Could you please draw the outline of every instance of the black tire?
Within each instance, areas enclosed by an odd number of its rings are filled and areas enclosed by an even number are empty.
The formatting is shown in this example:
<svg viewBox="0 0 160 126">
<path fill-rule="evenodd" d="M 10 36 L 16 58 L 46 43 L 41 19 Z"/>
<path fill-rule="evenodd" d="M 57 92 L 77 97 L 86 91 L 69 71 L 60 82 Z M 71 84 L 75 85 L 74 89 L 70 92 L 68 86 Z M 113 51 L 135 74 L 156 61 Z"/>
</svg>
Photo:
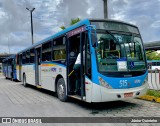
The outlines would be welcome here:
<svg viewBox="0 0 160 126">
<path fill-rule="evenodd" d="M 26 87 L 27 87 L 26 79 L 26 75 L 24 73 L 23 78 L 23 86 Z"/>
<path fill-rule="evenodd" d="M 57 83 L 57 95 L 60 100 L 64 102 L 67 101 L 68 98 L 66 94 L 66 89 L 65 82 L 63 78 L 60 78 Z"/>
</svg>

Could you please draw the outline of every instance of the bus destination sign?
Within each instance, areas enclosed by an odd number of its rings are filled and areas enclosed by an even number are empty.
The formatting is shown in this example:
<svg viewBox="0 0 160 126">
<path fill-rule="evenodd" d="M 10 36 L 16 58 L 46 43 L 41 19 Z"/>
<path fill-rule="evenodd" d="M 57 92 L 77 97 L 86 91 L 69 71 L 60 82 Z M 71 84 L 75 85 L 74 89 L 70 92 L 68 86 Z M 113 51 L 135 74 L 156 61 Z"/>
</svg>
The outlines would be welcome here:
<svg viewBox="0 0 160 126">
<path fill-rule="evenodd" d="M 68 38 L 75 35 L 85 31 L 86 30 L 85 26 L 83 26 L 78 28 L 77 28 L 69 32 L 68 31 L 67 37 L 68 35 Z"/>
</svg>

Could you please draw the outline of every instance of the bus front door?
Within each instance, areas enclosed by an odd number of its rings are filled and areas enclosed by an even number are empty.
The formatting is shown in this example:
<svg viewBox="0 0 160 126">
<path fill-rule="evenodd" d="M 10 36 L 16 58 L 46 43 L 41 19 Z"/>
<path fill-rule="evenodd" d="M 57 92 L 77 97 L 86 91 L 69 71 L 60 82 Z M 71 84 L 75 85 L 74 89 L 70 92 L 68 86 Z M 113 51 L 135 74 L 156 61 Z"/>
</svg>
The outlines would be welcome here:
<svg viewBox="0 0 160 126">
<path fill-rule="evenodd" d="M 39 83 L 41 83 L 40 79 L 41 81 L 41 72 L 40 74 L 41 68 L 41 47 L 37 47 L 36 49 L 35 47 L 35 84 L 36 86 L 40 86 L 41 84 Z"/>
<path fill-rule="evenodd" d="M 77 96 L 77 97 L 80 97 L 77 99 L 85 100 L 86 93 L 85 92 L 85 69 L 84 71 L 85 66 L 84 62 L 83 62 L 85 58 L 85 50 L 84 52 L 86 40 L 87 35 L 86 32 L 82 32 L 82 33 L 74 35 L 68 37 L 67 46 L 67 55 L 68 53 L 67 60 L 67 85 L 68 93 L 72 98 L 72 96 L 75 98 Z M 80 56 L 81 62 L 80 70 L 78 70 L 76 71 L 73 69 L 78 55 L 79 53 L 83 54 Z M 81 72 L 77 74 L 78 71 Z M 75 97 L 72 95 L 76 95 Z"/>
</svg>

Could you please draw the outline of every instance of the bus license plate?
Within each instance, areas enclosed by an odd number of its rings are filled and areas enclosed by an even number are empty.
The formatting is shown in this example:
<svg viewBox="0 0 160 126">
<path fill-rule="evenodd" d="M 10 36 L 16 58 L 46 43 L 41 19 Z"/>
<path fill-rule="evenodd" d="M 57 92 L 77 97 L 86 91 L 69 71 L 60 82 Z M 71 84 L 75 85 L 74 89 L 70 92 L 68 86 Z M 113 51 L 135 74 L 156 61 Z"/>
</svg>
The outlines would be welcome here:
<svg viewBox="0 0 160 126">
<path fill-rule="evenodd" d="M 124 98 L 128 97 L 132 97 L 133 96 L 133 92 L 129 92 L 131 93 L 124 93 Z"/>
</svg>

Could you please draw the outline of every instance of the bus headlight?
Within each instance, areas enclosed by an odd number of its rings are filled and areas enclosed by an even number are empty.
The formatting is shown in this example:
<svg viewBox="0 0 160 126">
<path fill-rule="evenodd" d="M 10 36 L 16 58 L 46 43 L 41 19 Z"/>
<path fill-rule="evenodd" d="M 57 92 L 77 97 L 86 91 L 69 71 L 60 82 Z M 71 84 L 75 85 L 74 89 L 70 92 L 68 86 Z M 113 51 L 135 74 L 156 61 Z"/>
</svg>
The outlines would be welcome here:
<svg viewBox="0 0 160 126">
<path fill-rule="evenodd" d="M 98 77 L 100 85 L 106 88 L 111 89 L 113 88 L 104 80 L 100 77 Z"/>
</svg>

